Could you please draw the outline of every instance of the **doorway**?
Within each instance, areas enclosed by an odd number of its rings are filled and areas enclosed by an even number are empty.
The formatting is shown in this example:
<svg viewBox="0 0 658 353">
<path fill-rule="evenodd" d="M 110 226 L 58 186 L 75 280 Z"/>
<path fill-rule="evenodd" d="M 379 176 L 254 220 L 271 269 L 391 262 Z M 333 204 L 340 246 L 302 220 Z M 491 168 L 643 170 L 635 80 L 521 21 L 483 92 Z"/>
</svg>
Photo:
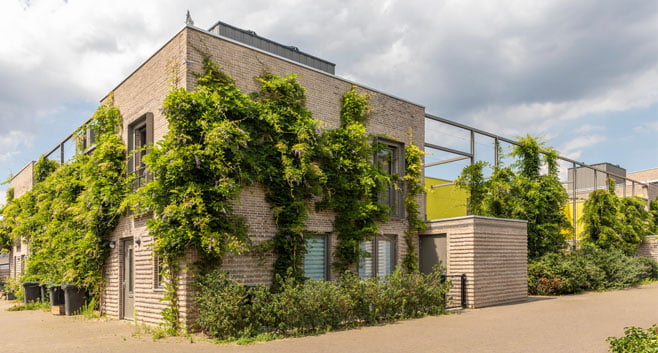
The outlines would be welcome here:
<svg viewBox="0 0 658 353">
<path fill-rule="evenodd" d="M 121 319 L 133 320 L 134 312 L 134 247 L 133 238 L 121 240 L 122 259 L 121 286 L 122 307 L 121 314 Z"/>
</svg>

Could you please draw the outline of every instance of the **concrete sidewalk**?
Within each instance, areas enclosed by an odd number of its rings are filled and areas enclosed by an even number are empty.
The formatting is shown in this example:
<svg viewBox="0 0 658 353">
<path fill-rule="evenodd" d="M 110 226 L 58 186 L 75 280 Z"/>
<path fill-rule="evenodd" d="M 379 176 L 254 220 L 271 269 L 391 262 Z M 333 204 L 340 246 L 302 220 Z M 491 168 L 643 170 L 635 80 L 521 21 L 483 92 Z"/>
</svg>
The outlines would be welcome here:
<svg viewBox="0 0 658 353">
<path fill-rule="evenodd" d="M 455 314 L 405 321 L 393 324 L 331 333 L 317 336 L 285 339 L 245 346 L 219 345 L 195 339 L 195 343 L 190 343 L 190 339 L 171 338 L 155 341 L 148 335 L 134 336 L 135 326 L 129 323 L 113 320 L 89 320 L 67 317 L 57 317 L 44 312 L 7 312 L 7 302 L 0 303 L 0 345 L 2 352 L 20 353 L 25 352 L 137 352 L 141 353 L 196 352 L 337 352 L 587 352 L 606 352 L 608 345 L 605 341 L 606 336 L 622 336 L 625 325 L 647 327 L 658 322 L 658 283 L 627 290 L 559 297 L 534 297 L 525 303 L 465 311 Z"/>
</svg>

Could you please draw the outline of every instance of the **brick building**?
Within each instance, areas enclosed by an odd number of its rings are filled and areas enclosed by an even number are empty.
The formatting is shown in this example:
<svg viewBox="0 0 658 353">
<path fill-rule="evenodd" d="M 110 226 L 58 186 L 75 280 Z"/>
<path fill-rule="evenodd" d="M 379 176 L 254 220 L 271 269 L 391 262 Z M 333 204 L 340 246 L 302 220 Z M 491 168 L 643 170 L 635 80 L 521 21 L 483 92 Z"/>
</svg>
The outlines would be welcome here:
<svg viewBox="0 0 658 353">
<path fill-rule="evenodd" d="M 202 72 L 205 55 L 221 66 L 243 92 L 254 92 L 259 88 L 254 78 L 266 72 L 282 76 L 295 73 L 299 82 L 306 90 L 306 106 L 327 130 L 340 126 L 341 96 L 353 87 L 368 95 L 372 111 L 366 126 L 369 132 L 383 137 L 379 141 L 388 144 L 395 163 L 390 163 L 391 173 L 404 171 L 404 148 L 411 130 L 415 146 L 424 147 L 426 114 L 424 107 L 335 76 L 332 63 L 243 30 L 219 22 L 207 31 L 188 24 L 102 99 L 103 103 L 112 102 L 122 113 L 121 136 L 129 151 L 160 140 L 167 134 L 168 124 L 160 109 L 173 86 L 191 91 L 196 88 L 195 74 Z M 420 263 L 429 269 L 440 260 L 448 266 L 448 275 L 461 275 L 467 272 L 470 277 L 463 287 L 469 290 L 466 306 L 492 305 L 521 300 L 526 297 L 526 230 L 524 222 L 467 217 L 430 224 L 430 230 L 414 240 L 417 249 L 426 256 Z M 151 324 L 161 323 L 161 311 L 169 305 L 164 300 L 163 278 L 159 275 L 159 262 L 153 253 L 153 239 L 146 227 L 146 219 L 123 216 L 110 236 L 110 253 L 103 266 L 103 289 L 100 306 L 103 313 L 116 318 Z M 408 227 L 399 196 L 388 198 L 393 210 L 390 221 L 380 225 L 381 233 L 361 247 L 373 256 L 363 261 L 358 274 L 365 277 L 386 275 L 402 262 L 407 250 L 403 236 Z M 329 281 L 337 276 L 331 268 L 333 250 L 337 242 L 333 229 L 334 214 L 330 211 L 310 213 L 306 226 L 308 230 L 320 234 L 308 242 L 304 265 L 305 276 Z M 263 187 L 257 185 L 245 187 L 235 205 L 235 214 L 245 217 L 254 245 L 272 239 L 277 230 Z M 269 252 L 264 257 L 246 254 L 226 257 L 221 267 L 238 280 L 248 285 L 271 283 L 275 255 Z M 183 324 L 189 324 L 194 315 L 193 292 L 190 288 L 191 274 L 186 266 L 194 262 L 194 254 L 189 252 L 181 265 L 178 292 L 180 315 Z M 13 178 L 11 182 L 17 198 L 32 187 L 33 163 Z M 19 274 L 29 253 L 27 244 L 15 243 L 11 256 L 12 276 Z M 127 171 L 141 175 L 143 168 L 136 155 L 130 157 Z M 419 195 L 421 219 L 425 218 L 425 198 Z M 59 147 L 63 161 L 65 140 Z M 94 142 L 88 132 L 86 147 Z M 508 277 L 493 280 L 501 272 Z"/>
<path fill-rule="evenodd" d="M 195 73 L 202 73 L 203 55 L 207 55 L 235 80 L 237 86 L 244 92 L 254 92 L 259 88 L 254 78 L 265 72 L 280 75 L 296 74 L 299 82 L 307 91 L 307 107 L 328 129 L 340 126 L 341 96 L 354 85 L 361 92 L 369 95 L 372 113 L 367 126 L 370 133 L 387 136 L 398 161 L 404 162 L 403 150 L 411 129 L 416 146 L 424 146 L 424 107 L 359 85 L 334 75 L 334 64 L 301 52 L 298 48 L 286 46 L 220 22 L 207 31 L 187 25 L 102 99 L 103 104 L 111 100 L 122 113 L 122 138 L 130 151 L 146 143 L 160 141 L 167 132 L 168 124 L 161 112 L 161 107 L 172 86 L 194 91 L 196 84 Z M 154 324 L 161 322 L 161 311 L 168 305 L 162 301 L 164 292 L 152 246 L 153 240 L 145 225 L 145 218 L 122 217 L 110 238 L 111 250 L 104 266 L 104 291 L 101 298 L 101 309 L 107 316 Z M 401 262 L 407 248 L 402 237 L 408 225 L 401 213 L 381 226 L 382 234 L 365 245 L 379 261 L 368 259 L 360 273 L 365 276 L 386 274 Z M 333 231 L 333 213 L 327 211 L 310 214 L 307 229 L 325 235 L 312 240 L 305 264 L 307 276 L 322 279 L 333 279 L 337 275 L 331 271 L 331 250 L 336 241 Z M 246 218 L 253 243 L 257 244 L 272 237 L 277 232 L 269 205 L 264 198 L 264 190 L 257 185 L 245 188 L 236 204 L 236 213 Z M 221 266 L 235 278 L 247 284 L 270 284 L 272 277 L 273 254 L 266 254 L 264 262 L 255 255 L 229 256 Z M 182 322 L 189 322 L 192 308 L 192 293 L 189 289 L 190 273 L 181 271 L 179 298 Z M 13 178 L 12 183 L 17 198 L 32 187 L 32 163 Z M 19 273 L 28 251 L 26 244 L 15 244 L 12 253 L 12 277 Z M 139 166 L 129 165 L 129 171 L 139 173 Z M 194 261 L 191 253 L 184 265 Z"/>
</svg>

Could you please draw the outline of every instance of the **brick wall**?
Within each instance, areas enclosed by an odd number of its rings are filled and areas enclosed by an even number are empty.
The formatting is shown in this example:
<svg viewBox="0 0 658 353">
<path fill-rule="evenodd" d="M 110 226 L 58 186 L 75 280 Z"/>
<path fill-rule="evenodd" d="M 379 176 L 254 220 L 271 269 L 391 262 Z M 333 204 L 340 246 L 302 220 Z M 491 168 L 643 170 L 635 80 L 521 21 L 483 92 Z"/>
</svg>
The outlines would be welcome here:
<svg viewBox="0 0 658 353">
<path fill-rule="evenodd" d="M 448 275 L 467 274 L 466 291 L 467 295 L 466 302 L 468 307 L 481 307 L 521 301 L 527 298 L 527 225 L 525 221 L 475 216 L 467 216 L 431 221 L 427 222 L 428 228 L 424 235 L 446 234 L 447 250 L 446 271 Z M 459 293 L 455 289 L 449 293 L 455 299 L 459 298 Z"/>
<path fill-rule="evenodd" d="M 658 261 L 658 235 L 651 235 L 646 237 L 645 241 L 641 243 L 638 249 L 638 254 L 642 256 L 650 257 L 657 261 Z"/>
<path fill-rule="evenodd" d="M 122 138 L 127 145 L 128 126 L 148 112 L 154 115 L 154 141 L 160 140 L 167 133 L 167 123 L 161 112 L 164 99 L 173 87 L 185 87 L 186 76 L 181 73 L 185 70 L 186 42 L 186 34 L 184 30 L 176 35 L 158 51 L 103 99 L 104 103 L 112 103 L 120 109 L 122 116 Z M 153 239 L 148 233 L 144 219 L 133 219 L 124 215 L 120 220 L 118 225 L 109 238 L 116 243 L 103 267 L 104 288 L 101 300 L 101 310 L 110 317 L 121 318 L 121 304 L 122 260 L 121 239 L 141 238 L 141 245 L 134 244 L 135 280 L 134 300 L 135 322 L 154 324 L 161 323 L 161 311 L 168 305 L 161 301 L 164 294 L 163 290 L 154 288 L 155 267 L 152 246 Z M 182 318 L 186 318 L 187 300 L 181 300 Z M 186 293 L 179 293 L 183 298 Z"/>
</svg>

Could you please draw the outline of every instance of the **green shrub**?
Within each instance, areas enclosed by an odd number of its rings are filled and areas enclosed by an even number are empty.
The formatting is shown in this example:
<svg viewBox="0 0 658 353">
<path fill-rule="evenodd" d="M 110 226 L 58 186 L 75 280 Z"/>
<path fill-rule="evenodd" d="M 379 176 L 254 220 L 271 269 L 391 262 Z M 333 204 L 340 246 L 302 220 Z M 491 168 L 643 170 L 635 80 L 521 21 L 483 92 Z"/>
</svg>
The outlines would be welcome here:
<svg viewBox="0 0 658 353">
<path fill-rule="evenodd" d="M 627 256 L 621 250 L 615 249 L 602 249 L 595 247 L 585 247 L 579 252 L 584 256 L 586 260 L 603 271 L 605 275 L 602 282 L 597 289 L 623 289 L 639 283 L 645 278 L 645 268 L 638 258 Z"/>
<path fill-rule="evenodd" d="M 528 273 L 529 290 L 530 294 L 539 295 L 555 295 L 575 293 L 587 290 L 597 290 L 605 275 L 603 271 L 597 267 L 593 265 L 583 257 L 575 255 L 549 254 L 541 258 L 537 261 L 529 264 Z"/>
<path fill-rule="evenodd" d="M 529 293 L 535 295 L 556 295 L 576 293 L 586 290 L 622 289 L 638 284 L 646 279 L 656 279 L 658 274 L 658 263 L 650 258 L 642 257 L 631 257 L 624 254 L 622 250 L 612 249 L 602 249 L 591 246 L 587 246 L 570 254 L 548 254 L 528 264 L 528 283 Z"/>
<path fill-rule="evenodd" d="M 200 313 L 195 324 L 210 336 L 221 339 L 245 339 L 261 335 L 278 335 L 291 336 L 320 333 L 335 329 L 351 327 L 445 313 L 445 296 L 451 284 L 441 280 L 439 269 L 431 274 L 405 273 L 399 270 L 383 279 L 377 278 L 361 279 L 349 272 L 335 282 L 310 280 L 299 284 L 291 276 L 281 282 L 274 294 L 264 287 L 246 288 L 223 273 L 216 270 L 199 278 L 197 284 L 199 291 L 196 301 Z"/>
<path fill-rule="evenodd" d="M 614 353 L 636 353 L 640 352 L 647 353 L 658 353 L 658 325 L 654 324 L 652 327 L 645 330 L 637 327 L 626 327 L 624 331 L 625 336 L 617 338 L 618 337 L 609 337 L 605 340 L 610 344 L 610 351 Z"/>
<path fill-rule="evenodd" d="M 22 279 L 20 278 L 13 278 L 9 277 L 11 278 L 7 278 L 7 282 L 5 285 L 6 292 L 13 293 L 17 301 L 22 302 L 24 298 L 24 289 L 22 285 Z"/>
<path fill-rule="evenodd" d="M 199 278 L 198 286 L 199 290 L 196 300 L 199 313 L 196 323 L 204 332 L 213 337 L 232 338 L 237 338 L 250 335 L 259 328 L 254 326 L 259 323 L 254 318 L 251 308 L 248 304 L 248 291 L 244 286 L 229 278 L 225 272 L 212 272 Z"/>
<path fill-rule="evenodd" d="M 645 278 L 654 280 L 658 280 L 658 262 L 648 257 L 642 256 L 637 256 L 636 261 L 642 266 L 644 275 Z"/>
<path fill-rule="evenodd" d="M 350 321 L 351 302 L 349 297 L 341 287 L 331 282 L 310 280 L 301 285 L 295 283 L 294 279 L 289 277 L 279 288 L 280 292 L 272 295 L 268 305 L 262 305 L 271 321 L 263 321 L 266 325 L 281 334 L 294 335 L 325 332 L 340 327 L 343 322 Z"/>
</svg>

